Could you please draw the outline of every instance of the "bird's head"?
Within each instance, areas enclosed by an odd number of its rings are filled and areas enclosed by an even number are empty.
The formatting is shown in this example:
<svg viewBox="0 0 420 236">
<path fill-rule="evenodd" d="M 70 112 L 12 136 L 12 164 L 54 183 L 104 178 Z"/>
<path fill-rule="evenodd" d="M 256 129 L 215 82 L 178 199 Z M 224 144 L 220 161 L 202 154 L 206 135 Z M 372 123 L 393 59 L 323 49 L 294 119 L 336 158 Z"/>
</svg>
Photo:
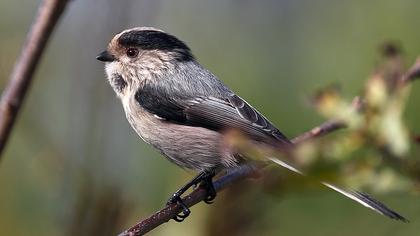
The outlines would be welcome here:
<svg viewBox="0 0 420 236">
<path fill-rule="evenodd" d="M 174 36 L 166 33 L 161 30 L 149 27 L 139 27 L 125 30 L 113 37 L 106 50 L 97 55 L 96 59 L 105 62 L 105 70 L 110 83 L 118 96 L 122 96 L 127 92 L 138 86 L 142 81 L 156 77 L 176 67 L 178 63 L 194 60 L 190 50 L 186 44 Z"/>
</svg>

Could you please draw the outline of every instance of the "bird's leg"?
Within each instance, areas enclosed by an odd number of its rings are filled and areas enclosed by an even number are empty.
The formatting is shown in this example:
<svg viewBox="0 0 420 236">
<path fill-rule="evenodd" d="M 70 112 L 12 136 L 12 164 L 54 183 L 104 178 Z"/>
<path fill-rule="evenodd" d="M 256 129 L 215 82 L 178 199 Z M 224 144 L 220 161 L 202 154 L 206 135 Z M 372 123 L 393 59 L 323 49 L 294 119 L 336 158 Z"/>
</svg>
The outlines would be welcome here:
<svg viewBox="0 0 420 236">
<path fill-rule="evenodd" d="M 207 194 L 204 200 L 205 203 L 209 204 L 213 203 L 213 201 L 215 198 L 217 194 L 213 184 L 212 178 L 216 175 L 215 174 L 214 169 L 213 171 L 209 171 L 206 176 L 204 176 L 201 182 L 200 186 L 207 190 Z"/>
<path fill-rule="evenodd" d="M 190 215 L 191 212 L 184 202 L 182 200 L 181 196 L 190 188 L 199 184 L 207 190 L 207 195 L 204 201 L 209 204 L 213 202 L 211 202 L 216 196 L 216 192 L 212 183 L 212 179 L 215 175 L 215 170 L 206 170 L 201 172 L 190 181 L 178 190 L 171 196 L 167 202 L 167 206 L 174 203 L 178 203 L 182 208 L 182 213 L 176 215 L 173 219 L 178 222 L 181 222 Z"/>
</svg>

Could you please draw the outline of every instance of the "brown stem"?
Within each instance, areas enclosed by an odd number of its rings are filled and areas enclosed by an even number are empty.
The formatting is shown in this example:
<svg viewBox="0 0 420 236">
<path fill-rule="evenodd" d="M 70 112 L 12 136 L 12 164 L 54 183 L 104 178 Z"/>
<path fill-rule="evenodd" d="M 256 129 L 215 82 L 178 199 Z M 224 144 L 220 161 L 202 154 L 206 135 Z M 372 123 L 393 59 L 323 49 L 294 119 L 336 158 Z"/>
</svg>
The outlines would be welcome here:
<svg viewBox="0 0 420 236">
<path fill-rule="evenodd" d="M 403 75 L 400 81 L 401 81 L 403 85 L 420 78 L 420 57 L 418 57 L 416 61 L 412 67 Z"/>
<path fill-rule="evenodd" d="M 332 132 L 339 129 L 347 127 L 345 123 L 341 121 L 332 120 L 324 123 L 298 136 L 293 139 L 292 140 L 293 143 L 301 143 L 308 140 L 312 139 L 315 137 L 321 136 Z"/>
<path fill-rule="evenodd" d="M 20 55 L 15 64 L 13 71 L 9 77 L 9 81 L 2 95 L 0 103 L 0 158 L 12 129 L 18 113 L 31 82 L 39 61 L 56 23 L 57 23 L 65 8 L 69 0 L 44 0 L 40 6 L 36 17 L 23 47 Z"/>
</svg>

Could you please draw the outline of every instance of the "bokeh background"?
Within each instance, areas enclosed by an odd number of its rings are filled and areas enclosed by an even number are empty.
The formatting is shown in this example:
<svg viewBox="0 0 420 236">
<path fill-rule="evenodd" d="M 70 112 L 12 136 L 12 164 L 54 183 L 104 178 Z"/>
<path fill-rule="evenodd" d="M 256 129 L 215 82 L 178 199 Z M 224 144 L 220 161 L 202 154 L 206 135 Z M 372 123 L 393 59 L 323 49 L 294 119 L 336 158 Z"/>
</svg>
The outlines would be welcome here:
<svg viewBox="0 0 420 236">
<path fill-rule="evenodd" d="M 162 207 L 171 193 L 194 175 L 172 165 L 138 138 L 125 119 L 122 107 L 105 79 L 102 63 L 95 60 L 96 54 L 104 49 L 113 35 L 126 28 L 137 26 L 154 26 L 176 35 L 189 44 L 198 60 L 273 121 L 285 134 L 292 137 L 324 121 L 308 104 L 307 99 L 316 90 L 330 84 L 338 84 L 346 97 L 351 98 L 361 92 L 364 82 L 378 62 L 378 48 L 385 41 L 396 41 L 402 46 L 408 66 L 420 52 L 419 14 L 420 0 L 331 1 L 323 0 L 278 1 L 222 0 L 207 1 L 201 0 L 82 1 L 74 0 L 69 5 L 48 46 L 12 135 L 0 166 L 0 235 L 114 235 Z M 192 208 L 192 215 L 181 224 L 171 221 L 152 231 L 151 235 L 416 235 L 420 228 L 420 206 L 417 193 L 408 191 L 374 195 L 396 209 L 412 221 L 408 224 L 388 220 L 326 189 L 307 189 L 298 187 L 292 192 L 281 191 L 281 185 L 263 184 L 256 179 L 233 187 L 220 194 L 212 206 L 200 204 Z M 0 89 L 4 87 L 40 1 L 28 0 L 0 0 Z M 405 119 L 410 130 L 420 134 L 419 118 L 420 84 L 413 87 Z"/>
</svg>

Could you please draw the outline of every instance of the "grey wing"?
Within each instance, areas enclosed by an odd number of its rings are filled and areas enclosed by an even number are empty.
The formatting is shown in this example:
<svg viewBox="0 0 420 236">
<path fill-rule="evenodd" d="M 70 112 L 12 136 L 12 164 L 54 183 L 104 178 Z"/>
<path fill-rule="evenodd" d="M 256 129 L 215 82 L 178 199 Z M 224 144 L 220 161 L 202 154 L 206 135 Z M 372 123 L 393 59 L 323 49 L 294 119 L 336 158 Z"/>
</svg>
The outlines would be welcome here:
<svg viewBox="0 0 420 236">
<path fill-rule="evenodd" d="M 213 97 L 199 98 L 189 101 L 189 105 L 184 110 L 187 120 L 192 124 L 198 124 L 206 126 L 213 129 L 238 129 L 251 137 L 261 141 L 275 140 L 282 144 L 291 144 L 289 140 L 269 121 L 251 106 L 238 96 L 234 94 L 231 94 L 222 99 Z"/>
<path fill-rule="evenodd" d="M 201 92 L 191 93 L 191 89 L 185 89 L 181 86 L 176 88 L 159 86 L 156 84 L 147 83 L 135 93 L 135 98 L 140 105 L 149 112 L 169 121 L 184 125 L 203 127 L 218 131 L 235 128 L 249 135 L 256 140 L 266 142 L 274 142 L 280 144 L 290 144 L 289 140 L 263 116 L 251 106 L 238 96 L 231 92 L 227 88 L 222 92 L 208 91 L 207 95 Z"/>
</svg>

